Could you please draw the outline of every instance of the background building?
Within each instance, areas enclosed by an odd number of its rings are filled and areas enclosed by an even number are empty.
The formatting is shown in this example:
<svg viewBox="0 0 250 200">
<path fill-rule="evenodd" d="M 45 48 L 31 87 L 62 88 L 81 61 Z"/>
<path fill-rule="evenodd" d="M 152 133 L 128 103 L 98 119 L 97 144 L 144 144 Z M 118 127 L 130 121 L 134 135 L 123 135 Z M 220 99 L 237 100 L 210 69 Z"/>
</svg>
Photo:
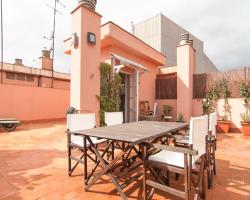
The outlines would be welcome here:
<svg viewBox="0 0 250 200">
<path fill-rule="evenodd" d="M 136 36 L 157 50 L 163 54 L 167 57 L 166 63 L 166 67 L 175 67 L 177 63 L 176 57 L 177 59 L 176 47 L 179 43 L 181 34 L 188 31 L 183 28 L 162 14 L 159 14 L 156 16 L 141 22 L 134 25 L 134 35 Z M 218 71 L 216 67 L 213 63 L 207 56 L 204 51 L 203 42 L 199 39 L 190 33 L 190 39 L 193 39 L 193 45 L 196 51 L 196 69 L 195 73 L 204 73 L 209 72 Z M 168 68 L 167 71 L 171 72 L 176 71 L 176 68 Z"/>
</svg>

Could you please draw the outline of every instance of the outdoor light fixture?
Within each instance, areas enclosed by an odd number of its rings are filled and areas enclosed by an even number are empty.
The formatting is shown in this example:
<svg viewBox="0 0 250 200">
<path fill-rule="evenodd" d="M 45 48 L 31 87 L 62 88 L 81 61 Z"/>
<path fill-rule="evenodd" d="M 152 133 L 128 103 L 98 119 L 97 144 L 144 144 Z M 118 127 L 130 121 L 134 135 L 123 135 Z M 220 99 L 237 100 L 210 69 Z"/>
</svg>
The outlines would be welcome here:
<svg viewBox="0 0 250 200">
<path fill-rule="evenodd" d="M 90 32 L 88 32 L 87 35 L 87 40 L 89 44 L 95 45 L 96 43 L 96 35 L 94 33 Z"/>
<path fill-rule="evenodd" d="M 79 43 L 79 36 L 78 38 L 77 33 L 73 33 L 72 36 L 72 45 L 75 47 L 73 48 L 77 48 Z"/>
</svg>

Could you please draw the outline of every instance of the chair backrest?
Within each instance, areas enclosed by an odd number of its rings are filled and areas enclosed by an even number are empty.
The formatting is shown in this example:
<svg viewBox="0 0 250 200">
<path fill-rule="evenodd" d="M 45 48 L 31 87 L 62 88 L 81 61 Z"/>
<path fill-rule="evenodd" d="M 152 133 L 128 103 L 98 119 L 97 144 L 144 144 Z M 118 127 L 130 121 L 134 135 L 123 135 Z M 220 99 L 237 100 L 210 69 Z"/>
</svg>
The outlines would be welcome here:
<svg viewBox="0 0 250 200">
<path fill-rule="evenodd" d="M 217 113 L 215 112 L 213 113 L 211 113 L 209 119 L 209 131 L 211 131 L 211 134 L 216 137 L 216 132 L 217 118 Z"/>
<path fill-rule="evenodd" d="M 85 130 L 94 128 L 96 125 L 96 121 L 94 112 L 89 114 L 67 114 L 67 128 L 70 132 L 71 131 Z"/>
<path fill-rule="evenodd" d="M 206 115 L 199 117 L 192 117 L 190 121 L 190 131 L 189 144 L 192 144 L 194 149 L 198 151 L 198 155 L 194 157 L 193 161 L 195 162 L 199 157 L 206 153 L 206 135 L 208 135 L 208 116 Z"/>
<path fill-rule="evenodd" d="M 157 113 L 157 103 L 154 103 L 153 112 L 154 115 L 158 114 Z"/>
<path fill-rule="evenodd" d="M 105 112 L 105 124 L 108 126 L 116 125 L 124 123 L 123 122 L 123 112 Z"/>
</svg>

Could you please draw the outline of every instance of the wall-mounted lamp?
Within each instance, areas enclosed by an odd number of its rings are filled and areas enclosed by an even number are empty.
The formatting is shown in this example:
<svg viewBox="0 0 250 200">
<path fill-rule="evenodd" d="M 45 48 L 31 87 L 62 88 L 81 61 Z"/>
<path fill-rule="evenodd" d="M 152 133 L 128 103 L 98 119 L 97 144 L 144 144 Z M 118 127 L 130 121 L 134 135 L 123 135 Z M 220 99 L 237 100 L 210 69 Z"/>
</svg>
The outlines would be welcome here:
<svg viewBox="0 0 250 200">
<path fill-rule="evenodd" d="M 96 43 L 96 35 L 94 33 L 90 32 L 88 32 L 87 35 L 87 42 L 92 45 L 95 45 Z"/>
<path fill-rule="evenodd" d="M 72 42 L 72 46 L 75 48 L 77 48 L 79 43 L 79 36 L 78 38 L 77 33 L 73 33 L 72 36 L 72 40 L 71 38 Z"/>
</svg>

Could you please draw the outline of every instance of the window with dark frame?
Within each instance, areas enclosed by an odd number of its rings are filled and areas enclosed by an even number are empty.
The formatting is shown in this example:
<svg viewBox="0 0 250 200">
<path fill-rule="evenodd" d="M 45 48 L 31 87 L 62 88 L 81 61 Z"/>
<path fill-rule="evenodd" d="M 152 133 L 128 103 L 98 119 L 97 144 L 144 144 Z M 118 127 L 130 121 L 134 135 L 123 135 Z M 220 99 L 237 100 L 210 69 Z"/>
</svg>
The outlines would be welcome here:
<svg viewBox="0 0 250 200">
<path fill-rule="evenodd" d="M 34 82 L 34 75 L 26 75 L 26 81 L 30 82 Z"/>
<path fill-rule="evenodd" d="M 19 73 L 17 73 L 16 76 L 16 80 L 23 81 L 25 81 L 25 74 Z"/>
<path fill-rule="evenodd" d="M 15 73 L 11 72 L 6 72 L 6 79 L 13 80 L 15 80 Z"/>
</svg>

